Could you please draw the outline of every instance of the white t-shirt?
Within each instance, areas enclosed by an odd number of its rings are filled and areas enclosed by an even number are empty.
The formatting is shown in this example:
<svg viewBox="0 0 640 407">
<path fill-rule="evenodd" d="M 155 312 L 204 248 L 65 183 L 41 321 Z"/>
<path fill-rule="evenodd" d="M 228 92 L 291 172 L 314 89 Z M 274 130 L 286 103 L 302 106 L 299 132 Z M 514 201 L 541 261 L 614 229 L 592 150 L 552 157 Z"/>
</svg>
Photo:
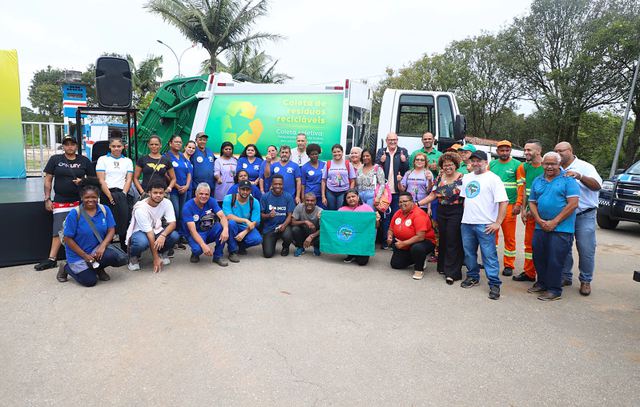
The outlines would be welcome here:
<svg viewBox="0 0 640 407">
<path fill-rule="evenodd" d="M 105 181 L 109 189 L 110 188 L 118 188 L 123 189 L 126 181 L 126 177 L 128 173 L 133 173 L 133 164 L 130 158 L 120 156 L 119 158 L 115 158 L 108 154 L 99 158 L 96 164 L 96 172 L 105 172 Z"/>
<path fill-rule="evenodd" d="M 577 210 L 578 213 L 591 208 L 597 208 L 599 204 L 598 198 L 599 196 L 599 191 L 594 191 L 590 189 L 580 181 L 576 180 L 580 188 L 579 204 Z M 584 176 L 594 178 L 599 184 L 601 188 L 602 185 L 602 179 L 593 165 L 585 161 L 579 159 L 575 157 L 574 161 L 566 168 L 563 170 L 576 172 Z"/>
<path fill-rule="evenodd" d="M 503 182 L 499 176 L 489 171 L 485 171 L 483 174 L 477 175 L 474 173 L 465 174 L 462 179 L 462 183 L 460 196 L 465 198 L 462 223 L 469 224 L 489 224 L 496 221 L 499 213 L 499 203 L 508 201 L 508 197 Z"/>
<path fill-rule="evenodd" d="M 154 234 L 158 234 L 163 230 L 162 225 L 162 218 L 163 216 L 168 223 L 177 221 L 176 220 L 175 214 L 173 206 L 169 200 L 164 198 L 162 202 L 155 207 L 150 206 L 147 202 L 147 199 L 137 202 L 134 206 L 132 214 L 132 219 L 127 232 L 126 239 L 128 242 L 134 232 L 141 231 L 146 233 L 153 230 Z"/>
<path fill-rule="evenodd" d="M 310 160 L 305 151 L 301 153 L 298 152 L 297 147 L 296 148 L 292 148 L 291 153 L 290 161 L 295 163 L 299 165 L 300 167 L 310 161 Z"/>
</svg>

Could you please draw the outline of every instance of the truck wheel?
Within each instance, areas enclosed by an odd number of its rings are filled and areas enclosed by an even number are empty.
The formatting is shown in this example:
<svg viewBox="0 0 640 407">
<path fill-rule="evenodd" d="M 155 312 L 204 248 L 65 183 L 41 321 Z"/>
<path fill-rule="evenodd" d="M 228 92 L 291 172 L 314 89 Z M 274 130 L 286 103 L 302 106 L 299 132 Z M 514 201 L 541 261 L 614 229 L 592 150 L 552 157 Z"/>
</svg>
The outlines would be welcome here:
<svg viewBox="0 0 640 407">
<path fill-rule="evenodd" d="M 613 220 L 607 216 L 598 214 L 597 217 L 597 223 L 600 228 L 605 229 L 615 229 L 620 221 L 614 220 Z"/>
</svg>

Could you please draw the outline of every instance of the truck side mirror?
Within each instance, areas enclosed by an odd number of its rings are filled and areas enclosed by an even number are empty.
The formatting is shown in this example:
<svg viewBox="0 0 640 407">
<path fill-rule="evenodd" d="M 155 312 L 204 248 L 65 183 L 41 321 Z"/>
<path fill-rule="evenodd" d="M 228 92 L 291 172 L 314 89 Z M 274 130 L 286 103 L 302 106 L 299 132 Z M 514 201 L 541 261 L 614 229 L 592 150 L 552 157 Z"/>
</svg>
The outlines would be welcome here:
<svg viewBox="0 0 640 407">
<path fill-rule="evenodd" d="M 465 136 L 466 132 L 466 120 L 464 115 L 457 114 L 455 118 L 454 129 L 453 128 L 454 138 L 456 140 L 463 140 Z"/>
<path fill-rule="evenodd" d="M 618 168 L 617 170 L 616 168 L 615 175 L 619 175 L 623 174 L 626 170 L 627 169 L 622 168 Z"/>
</svg>

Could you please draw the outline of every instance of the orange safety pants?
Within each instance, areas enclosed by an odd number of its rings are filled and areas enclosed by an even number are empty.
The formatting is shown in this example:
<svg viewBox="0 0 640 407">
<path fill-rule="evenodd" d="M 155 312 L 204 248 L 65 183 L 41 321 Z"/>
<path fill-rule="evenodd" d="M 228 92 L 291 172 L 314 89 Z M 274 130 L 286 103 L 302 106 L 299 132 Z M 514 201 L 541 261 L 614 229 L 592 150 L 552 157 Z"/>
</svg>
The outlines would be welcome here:
<svg viewBox="0 0 640 407">
<path fill-rule="evenodd" d="M 516 247 L 516 226 L 518 215 L 513 215 L 512 212 L 514 204 L 509 204 L 507 208 L 507 213 L 501 225 L 501 227 L 504 237 L 504 244 L 503 267 L 508 268 L 515 269 Z M 499 238 L 499 230 L 496 233 L 496 246 L 498 246 Z"/>
<path fill-rule="evenodd" d="M 525 234 L 524 243 L 525 249 L 524 271 L 527 276 L 531 278 L 536 278 L 536 271 L 535 266 L 533 261 L 533 257 L 532 242 L 536 223 L 533 216 L 529 216 L 526 223 L 525 228 Z"/>
</svg>

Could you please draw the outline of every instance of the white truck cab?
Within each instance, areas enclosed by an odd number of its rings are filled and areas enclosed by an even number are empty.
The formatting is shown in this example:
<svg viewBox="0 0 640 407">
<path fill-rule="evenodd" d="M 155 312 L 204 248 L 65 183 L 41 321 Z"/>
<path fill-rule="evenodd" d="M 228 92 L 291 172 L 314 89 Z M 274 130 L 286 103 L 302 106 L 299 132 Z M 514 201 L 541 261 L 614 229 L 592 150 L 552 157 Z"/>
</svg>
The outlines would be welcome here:
<svg viewBox="0 0 640 407">
<path fill-rule="evenodd" d="M 454 93 L 447 92 L 391 89 L 386 89 L 382 100 L 377 135 L 377 148 L 385 146 L 386 135 L 391 132 L 396 133 L 399 139 L 398 145 L 405 148 L 410 152 L 417 150 L 423 147 L 421 140 L 422 135 L 426 132 L 431 132 L 437 141 L 437 149 L 444 152 L 450 145 L 463 141 L 466 129 L 466 122 L 464 116 L 460 114 Z"/>
</svg>

